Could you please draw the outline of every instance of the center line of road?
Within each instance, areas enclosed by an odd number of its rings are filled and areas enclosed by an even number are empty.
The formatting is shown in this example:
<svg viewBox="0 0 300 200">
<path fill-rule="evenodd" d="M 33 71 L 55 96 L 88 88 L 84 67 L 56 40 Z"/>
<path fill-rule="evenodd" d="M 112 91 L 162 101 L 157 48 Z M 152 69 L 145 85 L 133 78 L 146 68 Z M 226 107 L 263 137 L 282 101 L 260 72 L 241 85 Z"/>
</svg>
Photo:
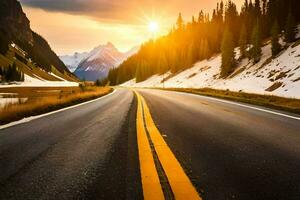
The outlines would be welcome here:
<svg viewBox="0 0 300 200">
<path fill-rule="evenodd" d="M 166 175 L 172 191 L 176 200 L 187 200 L 185 199 L 193 200 L 200 200 L 201 198 L 190 180 L 184 171 L 182 167 L 177 159 L 163 138 L 162 135 L 157 128 L 153 120 L 146 102 L 142 96 L 136 92 L 138 99 L 138 114 L 137 119 L 139 122 L 137 128 L 137 134 L 140 135 L 144 131 L 141 127 L 141 123 L 145 123 L 145 126 L 150 136 L 151 141 L 153 144 L 156 153 L 164 171 Z M 143 163 L 140 163 L 141 164 L 142 181 L 143 187 L 144 198 L 147 199 L 147 190 L 145 191 L 143 180 L 143 176 L 147 175 L 143 174 Z M 142 143 L 138 142 L 139 153 L 141 149 L 146 147 L 140 145 Z M 140 162 L 143 160 L 143 154 L 139 154 Z M 154 161 L 148 164 L 155 165 Z M 145 122 L 142 122 L 144 117 L 140 115 L 144 115 Z M 147 139 L 146 131 L 144 140 Z M 143 143 L 149 144 L 149 141 Z"/>
<path fill-rule="evenodd" d="M 150 144 L 148 140 L 145 128 L 143 113 L 142 102 L 139 95 L 137 94 L 138 99 L 137 116 L 137 121 L 136 119 L 137 127 L 137 136 L 138 150 L 140 166 L 141 180 L 142 181 L 143 195 L 145 200 L 164 200 L 164 196 L 162 188 L 160 184 L 160 182 L 158 174 L 156 170 L 154 159 L 151 150 Z"/>
</svg>

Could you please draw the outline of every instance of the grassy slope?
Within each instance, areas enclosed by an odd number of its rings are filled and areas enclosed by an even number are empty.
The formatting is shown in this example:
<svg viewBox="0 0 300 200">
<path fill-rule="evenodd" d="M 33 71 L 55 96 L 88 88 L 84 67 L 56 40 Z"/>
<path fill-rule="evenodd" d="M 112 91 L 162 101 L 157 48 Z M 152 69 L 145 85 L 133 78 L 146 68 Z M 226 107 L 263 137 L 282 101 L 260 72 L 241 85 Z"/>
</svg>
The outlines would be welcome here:
<svg viewBox="0 0 300 200">
<path fill-rule="evenodd" d="M 17 94 L 18 94 L 18 97 L 23 98 L 36 98 L 48 96 L 55 96 L 59 95 L 63 96 L 74 93 L 77 93 L 81 91 L 80 87 L 60 87 L 56 86 L 58 87 L 10 87 L 0 88 L 0 93 L 5 93 L 12 94 L 10 93 Z"/>
<path fill-rule="evenodd" d="M 28 88 L 20 93 L 20 97 L 27 97 L 28 99 L 27 103 L 22 103 L 9 105 L 0 110 L 0 125 L 6 124 L 10 122 L 19 120 L 28 117 L 38 115 L 49 112 L 66 107 L 70 106 L 90 100 L 98 98 L 107 94 L 113 91 L 113 89 L 108 87 L 101 88 L 97 87 L 89 87 L 82 90 L 78 87 L 79 88 L 47 88 L 43 88 L 42 93 L 40 88 Z M 17 92 L 17 88 L 11 91 Z M 21 89 L 24 90 L 24 88 Z"/>
<path fill-rule="evenodd" d="M 300 100 L 298 99 L 292 99 L 275 96 L 262 95 L 246 93 L 242 92 L 234 92 L 222 90 L 218 90 L 206 88 L 200 89 L 186 89 L 170 88 L 166 89 L 167 90 L 168 90 L 191 93 L 196 94 L 213 97 L 225 99 L 240 102 L 252 104 L 271 108 L 281 110 L 298 114 L 300 114 Z"/>
</svg>

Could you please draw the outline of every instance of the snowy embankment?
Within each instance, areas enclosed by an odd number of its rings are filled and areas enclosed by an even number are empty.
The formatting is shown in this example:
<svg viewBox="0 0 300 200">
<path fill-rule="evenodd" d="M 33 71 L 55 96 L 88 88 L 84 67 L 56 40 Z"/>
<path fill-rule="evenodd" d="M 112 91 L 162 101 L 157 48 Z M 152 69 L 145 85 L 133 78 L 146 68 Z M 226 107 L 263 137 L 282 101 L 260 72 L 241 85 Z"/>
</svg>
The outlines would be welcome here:
<svg viewBox="0 0 300 200">
<path fill-rule="evenodd" d="M 75 82 L 66 81 L 66 80 L 52 73 L 51 74 L 51 75 L 61 80 L 62 81 L 48 81 L 41 78 L 40 77 L 34 78 L 25 74 L 24 75 L 24 82 L 16 82 L 8 84 L 0 84 L 0 88 L 17 87 L 75 87 L 79 86 L 79 83 Z"/>
<path fill-rule="evenodd" d="M 208 60 L 205 60 L 197 63 L 191 68 L 176 74 L 167 73 L 162 75 L 156 75 L 151 77 L 145 81 L 138 83 L 134 80 L 131 80 L 121 85 L 128 87 L 155 87 L 178 88 L 209 88 L 259 94 L 280 96 L 284 97 L 300 99 L 300 45 L 291 46 L 285 50 L 275 59 L 271 59 L 271 45 L 269 44 L 262 48 L 263 55 L 261 61 L 256 64 L 252 64 L 252 62 L 247 59 L 242 60 L 234 72 L 227 79 L 220 79 L 221 55 L 217 55 Z"/>
</svg>

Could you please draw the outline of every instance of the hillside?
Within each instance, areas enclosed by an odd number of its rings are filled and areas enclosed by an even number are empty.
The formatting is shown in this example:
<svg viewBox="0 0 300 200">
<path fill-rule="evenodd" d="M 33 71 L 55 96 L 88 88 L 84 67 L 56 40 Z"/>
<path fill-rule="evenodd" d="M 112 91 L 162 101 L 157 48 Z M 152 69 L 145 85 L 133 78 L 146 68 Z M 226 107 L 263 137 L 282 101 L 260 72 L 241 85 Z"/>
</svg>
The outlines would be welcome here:
<svg viewBox="0 0 300 200">
<path fill-rule="evenodd" d="M 137 52 L 139 48 L 133 48 L 129 51 L 124 53 L 119 51 L 112 43 L 108 43 L 105 45 L 100 45 L 87 53 L 76 53 L 70 56 L 66 55 L 64 56 L 60 56 L 61 60 L 66 64 L 71 71 L 73 70 L 75 75 L 77 75 L 80 79 L 84 80 L 93 81 L 100 79 L 106 78 L 110 69 L 114 68 L 121 64 L 125 60 Z"/>
<path fill-rule="evenodd" d="M 30 26 L 30 22 L 23 11 L 20 2 L 16 0 L 2 0 L 0 3 L 0 67 L 4 69 L 14 64 L 21 71 L 27 76 L 36 79 L 48 81 L 61 81 L 60 79 L 71 81 L 77 81 L 77 79 L 68 69 L 51 48 L 46 40 L 38 34 L 31 30 Z"/>
<path fill-rule="evenodd" d="M 111 70 L 105 83 L 109 83 L 112 85 L 119 85 L 130 80 L 134 79 L 138 82 L 143 82 L 153 76 L 157 76 L 161 74 L 172 73 L 173 76 L 191 68 L 194 64 L 200 61 L 213 60 L 213 62 L 216 55 L 220 55 L 220 78 L 229 78 L 240 64 L 240 59 L 246 58 L 253 63 L 257 63 L 262 61 L 262 48 L 266 41 L 271 41 L 272 45 L 272 57 L 276 57 L 284 47 L 279 44 L 279 38 L 283 39 L 287 44 L 291 44 L 297 40 L 296 33 L 296 26 L 300 21 L 300 16 L 299 11 L 295 8 L 299 8 L 299 1 L 291 0 L 261 1 L 262 0 L 250 1 L 245 0 L 239 9 L 234 1 L 220 1 L 212 11 L 213 14 L 206 13 L 200 10 L 198 17 L 192 16 L 192 21 L 186 21 L 180 13 L 175 24 L 168 34 L 158 38 L 151 39 L 143 44 L 137 54 L 129 58 L 116 69 Z M 235 55 L 235 48 L 240 48 L 240 56 Z"/>
<path fill-rule="evenodd" d="M 15 44 L 11 44 L 13 45 L 9 45 L 9 49 L 5 56 L 0 54 L 0 65 L 3 70 L 11 66 L 16 65 L 17 69 L 24 74 L 24 81 L 6 83 L 6 82 L 0 84 L 0 87 L 21 86 L 78 86 L 78 81 L 75 76 L 71 74 L 66 72 L 62 73 L 52 66 L 50 71 L 47 71 L 33 63 L 32 60 L 26 58 L 23 53 L 26 53 Z M 2 79 L 0 75 L 0 81 Z"/>
<path fill-rule="evenodd" d="M 192 68 L 173 74 L 169 72 L 162 75 L 155 75 L 142 82 L 136 83 L 135 79 L 129 81 L 121 85 L 123 86 L 130 87 L 155 87 L 178 88 L 209 88 L 251 93 L 271 95 L 300 99 L 300 40 L 298 40 L 280 53 L 277 58 L 271 59 L 271 45 L 269 44 L 265 45 L 262 49 L 263 54 L 260 62 L 256 64 L 253 63 L 247 59 L 243 59 L 232 74 L 227 79 L 220 78 L 221 64 L 221 55 L 215 55 L 210 59 L 198 62 Z"/>
</svg>

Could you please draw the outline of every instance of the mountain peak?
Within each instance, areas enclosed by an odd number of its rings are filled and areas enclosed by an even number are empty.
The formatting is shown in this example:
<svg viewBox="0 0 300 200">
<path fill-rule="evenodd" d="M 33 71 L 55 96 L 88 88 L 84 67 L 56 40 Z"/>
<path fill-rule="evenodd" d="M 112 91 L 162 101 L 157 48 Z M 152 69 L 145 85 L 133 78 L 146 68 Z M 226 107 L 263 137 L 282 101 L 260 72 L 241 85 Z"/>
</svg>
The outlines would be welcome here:
<svg viewBox="0 0 300 200">
<path fill-rule="evenodd" d="M 105 45 L 101 45 L 91 51 L 86 58 L 81 61 L 78 65 L 77 68 L 74 73 L 79 77 L 82 79 L 93 81 L 107 77 L 108 74 L 110 69 L 118 66 L 125 60 L 137 51 L 130 50 L 133 52 L 122 53 L 110 42 L 109 42 Z"/>
<path fill-rule="evenodd" d="M 110 48 L 116 49 L 114 48 L 116 48 L 113 43 L 109 42 L 105 45 L 105 47 Z"/>
</svg>

